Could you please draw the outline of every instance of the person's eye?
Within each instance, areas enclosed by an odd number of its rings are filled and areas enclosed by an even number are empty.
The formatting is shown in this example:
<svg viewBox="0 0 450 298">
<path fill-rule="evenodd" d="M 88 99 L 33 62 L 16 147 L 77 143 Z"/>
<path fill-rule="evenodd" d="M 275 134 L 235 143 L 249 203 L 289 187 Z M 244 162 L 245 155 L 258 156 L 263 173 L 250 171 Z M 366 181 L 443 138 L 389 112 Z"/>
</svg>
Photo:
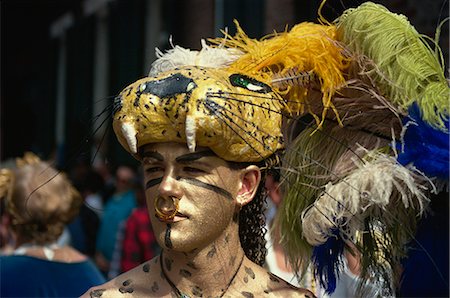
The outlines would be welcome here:
<svg viewBox="0 0 450 298">
<path fill-rule="evenodd" d="M 151 167 L 146 167 L 145 170 L 146 173 L 149 174 L 155 173 L 163 170 L 162 167 L 154 166 L 149 166 Z"/>
</svg>

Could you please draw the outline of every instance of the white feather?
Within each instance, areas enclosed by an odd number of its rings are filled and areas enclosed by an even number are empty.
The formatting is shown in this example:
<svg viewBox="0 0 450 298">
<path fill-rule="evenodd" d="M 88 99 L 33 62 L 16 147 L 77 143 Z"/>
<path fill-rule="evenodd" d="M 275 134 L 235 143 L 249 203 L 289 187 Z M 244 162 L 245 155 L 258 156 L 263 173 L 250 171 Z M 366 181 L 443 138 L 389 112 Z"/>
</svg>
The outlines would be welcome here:
<svg viewBox="0 0 450 298">
<path fill-rule="evenodd" d="M 238 50 L 229 48 L 225 48 L 221 46 L 215 47 L 211 47 L 206 44 L 205 40 L 201 40 L 202 48 L 200 51 L 187 49 L 179 46 L 173 46 L 173 48 L 164 53 L 158 49 L 156 49 L 156 53 L 157 59 L 152 64 L 149 76 L 155 76 L 162 72 L 167 71 L 182 66 L 194 66 L 216 68 L 224 67 L 229 65 L 243 54 Z"/>
<path fill-rule="evenodd" d="M 423 192 L 427 189 L 424 182 L 431 183 L 425 176 L 413 168 L 407 168 L 397 163 L 395 158 L 375 152 L 368 152 L 369 162 L 356 162 L 358 167 L 347 176 L 335 184 L 330 182 L 326 185 L 323 193 L 310 207 L 303 212 L 302 216 L 303 234 L 307 241 L 312 245 L 319 245 L 324 243 L 331 234 L 331 228 L 347 226 L 346 233 L 349 238 L 353 237 L 358 230 L 362 230 L 363 219 L 367 214 L 368 208 L 377 207 L 387 223 L 395 221 L 390 211 L 393 206 L 397 208 L 413 208 L 417 210 L 417 214 L 422 214 L 429 200 Z M 401 204 L 395 204 L 395 199 L 400 199 Z"/>
</svg>

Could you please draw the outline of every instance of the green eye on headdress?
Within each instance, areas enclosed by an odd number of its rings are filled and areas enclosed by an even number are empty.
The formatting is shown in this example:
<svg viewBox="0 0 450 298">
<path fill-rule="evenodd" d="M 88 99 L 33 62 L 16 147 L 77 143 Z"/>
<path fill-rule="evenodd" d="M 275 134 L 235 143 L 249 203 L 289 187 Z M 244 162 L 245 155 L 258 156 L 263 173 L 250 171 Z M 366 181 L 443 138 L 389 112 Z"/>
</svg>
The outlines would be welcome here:
<svg viewBox="0 0 450 298">
<path fill-rule="evenodd" d="M 240 74 L 231 74 L 229 78 L 232 85 L 236 87 L 240 87 L 248 89 L 248 90 L 260 93 L 267 93 L 271 91 L 271 88 L 267 85 L 254 79 L 244 75 Z"/>
</svg>

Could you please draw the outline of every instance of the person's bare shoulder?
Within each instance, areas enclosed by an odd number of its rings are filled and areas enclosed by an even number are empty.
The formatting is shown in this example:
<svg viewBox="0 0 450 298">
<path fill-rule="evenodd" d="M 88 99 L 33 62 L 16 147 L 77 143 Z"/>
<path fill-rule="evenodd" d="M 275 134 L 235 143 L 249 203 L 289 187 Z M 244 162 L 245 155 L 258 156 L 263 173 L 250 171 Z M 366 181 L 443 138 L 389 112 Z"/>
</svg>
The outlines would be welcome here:
<svg viewBox="0 0 450 298">
<path fill-rule="evenodd" d="M 101 285 L 90 288 L 87 292 L 83 294 L 82 298 L 86 298 L 99 297 L 103 298 L 114 297 L 161 297 L 160 288 L 161 279 L 159 266 L 157 257 L 136 267 Z"/>
</svg>

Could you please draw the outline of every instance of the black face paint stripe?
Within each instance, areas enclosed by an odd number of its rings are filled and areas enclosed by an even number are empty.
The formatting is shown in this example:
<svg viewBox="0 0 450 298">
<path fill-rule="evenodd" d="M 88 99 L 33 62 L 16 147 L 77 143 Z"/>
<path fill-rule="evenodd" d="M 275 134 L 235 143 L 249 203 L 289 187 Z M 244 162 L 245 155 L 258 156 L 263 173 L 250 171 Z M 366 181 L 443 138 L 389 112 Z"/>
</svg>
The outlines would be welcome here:
<svg viewBox="0 0 450 298">
<path fill-rule="evenodd" d="M 217 186 L 203 182 L 195 178 L 186 178 L 180 177 L 179 179 L 193 185 L 205 188 L 206 189 L 216 192 L 216 193 L 225 197 L 230 200 L 234 199 L 233 198 L 231 193 Z"/>
<path fill-rule="evenodd" d="M 146 182 L 146 189 L 148 189 L 156 185 L 161 183 L 163 179 L 163 177 L 159 177 L 161 178 L 152 179 Z"/>
<path fill-rule="evenodd" d="M 165 243 L 166 247 L 170 249 L 174 247 L 173 246 L 170 238 L 171 234 L 171 225 L 169 224 L 167 224 L 167 227 L 165 235 Z"/>
<path fill-rule="evenodd" d="M 175 159 L 177 163 L 186 163 L 194 161 L 207 156 L 215 156 L 214 152 L 210 150 L 204 150 L 206 151 L 202 151 L 190 153 L 180 156 Z"/>
</svg>

